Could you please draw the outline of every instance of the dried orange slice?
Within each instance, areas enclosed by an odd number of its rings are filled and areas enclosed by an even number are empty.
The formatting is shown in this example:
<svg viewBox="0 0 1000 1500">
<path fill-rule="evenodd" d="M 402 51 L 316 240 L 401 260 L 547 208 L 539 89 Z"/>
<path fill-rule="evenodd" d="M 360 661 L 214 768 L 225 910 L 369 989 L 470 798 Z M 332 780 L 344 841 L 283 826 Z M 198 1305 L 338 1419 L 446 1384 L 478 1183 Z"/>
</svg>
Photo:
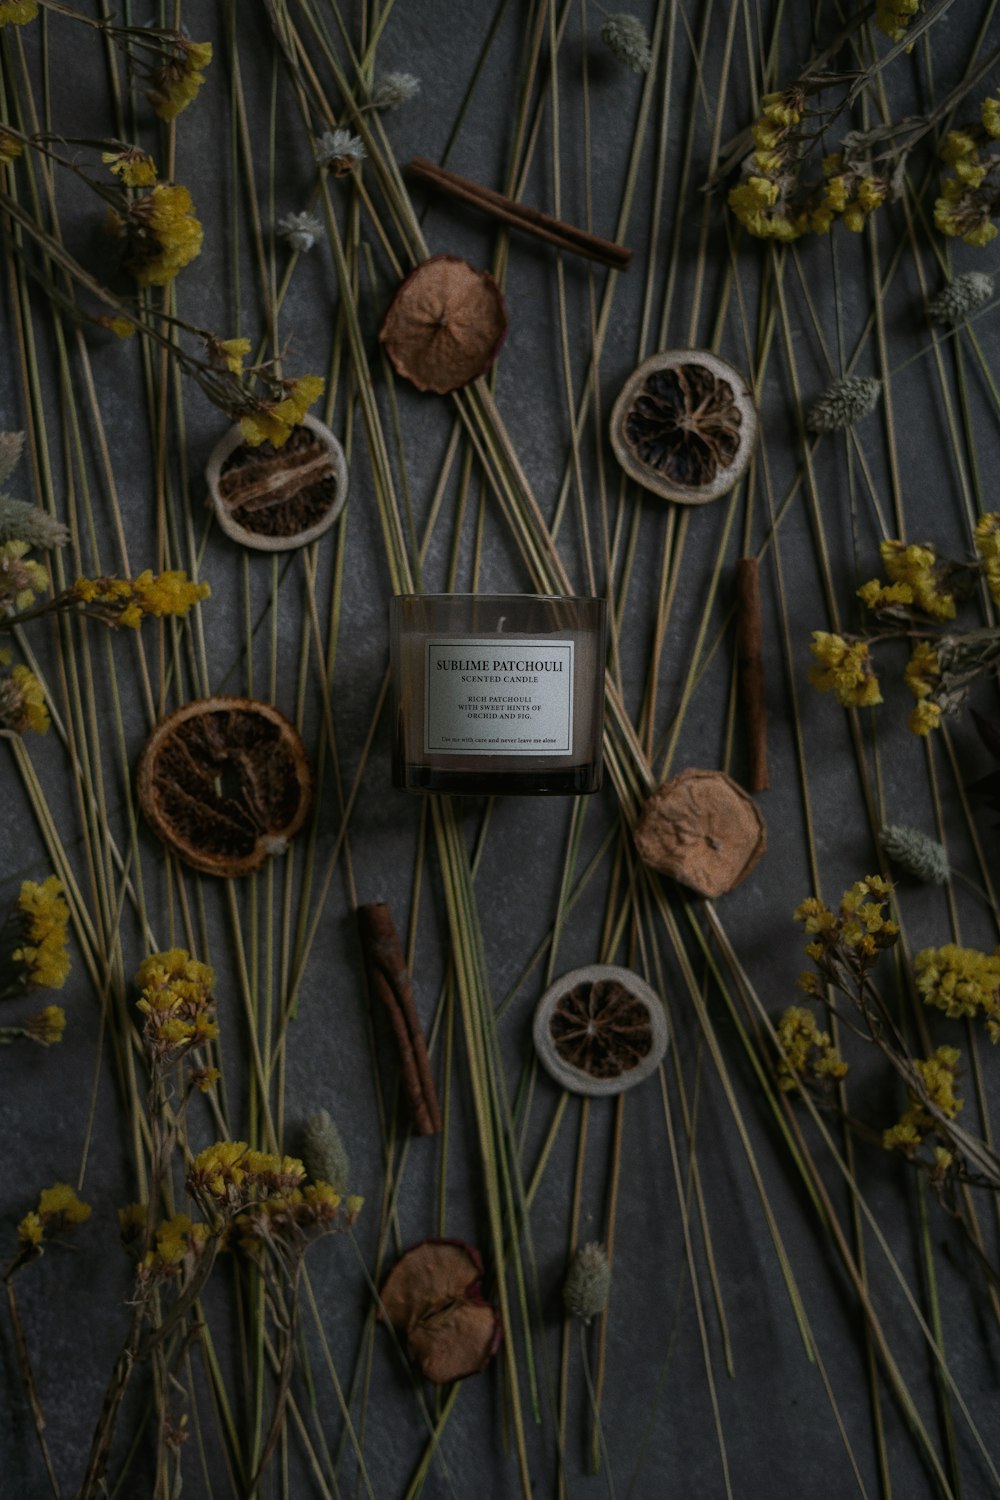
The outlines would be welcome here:
<svg viewBox="0 0 1000 1500">
<path fill-rule="evenodd" d="M 610 435 L 615 454 L 625 471 L 644 487 L 668 499 L 685 504 L 703 504 L 732 490 L 747 467 L 757 435 L 757 414 L 750 389 L 740 372 L 709 350 L 677 350 L 658 353 L 642 363 L 626 383 L 611 412 Z"/>
<path fill-rule="evenodd" d="M 193 701 L 174 712 L 157 727 L 143 749 L 137 771 L 137 790 L 143 813 L 155 833 L 181 860 L 204 873 L 238 877 L 259 870 L 269 857 L 283 853 L 309 813 L 312 795 L 312 772 L 297 729 L 272 705 L 240 697 L 214 697 Z"/>
</svg>

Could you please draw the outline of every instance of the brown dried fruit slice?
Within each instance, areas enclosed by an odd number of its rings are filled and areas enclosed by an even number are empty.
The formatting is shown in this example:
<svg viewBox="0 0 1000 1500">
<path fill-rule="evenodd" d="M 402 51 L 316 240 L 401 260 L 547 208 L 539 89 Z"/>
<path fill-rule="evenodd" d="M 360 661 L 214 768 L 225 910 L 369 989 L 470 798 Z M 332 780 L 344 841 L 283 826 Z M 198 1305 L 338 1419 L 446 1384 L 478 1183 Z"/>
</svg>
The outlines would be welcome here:
<svg viewBox="0 0 1000 1500">
<path fill-rule="evenodd" d="M 405 1339 L 407 1350 L 426 1378 L 439 1385 L 478 1373 L 490 1362 L 502 1339 L 502 1326 L 495 1308 L 482 1297 L 480 1281 L 484 1266 L 477 1249 L 457 1239 L 427 1239 L 403 1254 L 382 1287 L 380 1315 Z"/>
<path fill-rule="evenodd" d="M 438 255 L 420 264 L 400 285 L 378 334 L 396 371 L 422 390 L 445 394 L 466 385 L 485 373 L 496 357 L 506 335 L 507 317 L 501 292 L 491 275 L 454 256 Z"/>
<path fill-rule="evenodd" d="M 188 703 L 158 725 L 142 751 L 137 772 L 137 790 L 143 813 L 156 834 L 186 863 L 205 873 L 237 877 L 258 870 L 270 856 L 286 852 L 287 844 L 303 824 L 311 805 L 312 775 L 302 742 L 296 730 L 274 706 L 245 698 L 215 697 Z"/>
<path fill-rule="evenodd" d="M 638 1084 L 654 1071 L 665 1054 L 669 1038 L 662 1001 L 637 973 L 617 966 L 595 965 L 568 972 L 545 992 L 534 1014 L 533 1035 L 538 1056 L 552 1077 L 564 1087 L 580 1094 L 603 1095 L 617 1094 Z"/>
<path fill-rule="evenodd" d="M 238 424 L 227 431 L 213 451 L 205 471 L 215 515 L 224 532 L 243 545 L 263 551 L 281 551 L 299 547 L 317 539 L 333 525 L 347 497 L 347 465 L 341 445 L 327 426 L 307 414 L 279 450 L 267 442 L 253 448 L 244 442 Z"/>
<path fill-rule="evenodd" d="M 757 412 L 743 375 L 711 351 L 679 350 L 659 353 L 644 361 L 627 381 L 611 412 L 610 435 L 616 456 L 628 474 L 646 488 L 669 499 L 688 504 L 701 504 L 723 495 L 735 485 L 749 462 L 757 431 Z"/>
<path fill-rule="evenodd" d="M 751 871 L 767 847 L 764 821 L 753 799 L 723 772 L 687 769 L 658 788 L 647 801 L 634 831 L 634 841 L 644 863 L 669 875 L 710 899 L 734 889 Z"/>
</svg>

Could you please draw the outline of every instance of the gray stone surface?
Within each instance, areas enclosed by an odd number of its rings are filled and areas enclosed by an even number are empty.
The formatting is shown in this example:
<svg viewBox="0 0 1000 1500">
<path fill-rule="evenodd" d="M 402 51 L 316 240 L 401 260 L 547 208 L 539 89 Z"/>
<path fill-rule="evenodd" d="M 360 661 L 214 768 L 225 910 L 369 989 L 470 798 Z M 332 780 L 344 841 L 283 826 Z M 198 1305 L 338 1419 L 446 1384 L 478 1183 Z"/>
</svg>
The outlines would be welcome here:
<svg viewBox="0 0 1000 1500">
<path fill-rule="evenodd" d="M 830 604 L 855 621 L 854 587 L 875 573 L 883 524 L 964 555 L 978 498 L 994 504 L 996 315 L 978 323 L 982 365 L 967 341 L 905 363 L 928 343 L 921 293 L 938 289 L 944 252 L 955 270 L 991 264 L 991 253 L 946 244 L 918 223 L 914 256 L 900 209 L 880 213 L 872 232 L 883 279 L 891 401 L 858 430 L 858 450 L 829 439 L 796 489 L 799 413 L 865 337 L 859 372 L 878 370 L 869 257 L 860 236 L 805 240 L 782 263 L 787 323 L 757 325 L 761 293 L 775 300 L 769 251 L 752 243 L 731 248 L 720 203 L 709 210 L 702 285 L 696 271 L 712 116 L 721 93 L 723 142 L 751 117 L 746 34 L 726 6 L 663 6 L 672 68 L 656 91 L 627 240 L 637 254 L 618 284 L 597 383 L 604 414 L 639 357 L 657 346 L 720 339 L 722 353 L 749 368 L 764 332 L 773 340 L 760 394 L 764 443 L 752 493 L 683 516 L 620 482 L 603 430 L 587 427 L 580 494 L 572 483 L 558 539 L 575 588 L 587 588 L 580 513 L 590 526 L 598 590 L 606 588 L 601 514 L 622 547 L 634 526 L 634 565 L 622 611 L 621 684 L 633 715 L 645 689 L 664 549 L 673 536 L 675 597 L 658 683 L 657 746 L 671 733 L 689 667 L 713 647 L 672 749 L 672 765 L 746 767 L 739 725 L 727 717 L 734 648 L 728 618 L 733 560 L 766 542 L 772 505 L 782 523 L 763 561 L 772 787 L 763 799 L 770 851 L 752 878 L 717 910 L 769 1012 L 793 1002 L 802 949 L 790 911 L 813 887 L 804 829 L 809 817 L 825 897 L 875 866 L 846 714 L 806 685 L 809 630 L 830 627 Z M 674 1040 L 661 1086 L 648 1082 L 624 1103 L 620 1179 L 613 1179 L 615 1106 L 570 1100 L 531 1213 L 529 1293 L 543 1423 L 528 1430 L 534 1494 L 555 1497 L 561 1284 L 577 1186 L 580 1240 L 605 1239 L 614 1197 L 614 1272 L 602 1414 L 616 1495 L 726 1494 L 719 1428 L 734 1496 L 829 1499 L 880 1492 L 859 1304 L 797 1178 L 703 955 L 688 945 L 725 1061 L 722 1086 L 672 951 L 600 953 L 610 869 L 606 859 L 560 931 L 554 972 L 606 958 L 651 966 L 667 1001 Z M 116 1065 L 134 992 L 106 1011 L 79 947 L 64 998 L 70 1026 L 59 1049 L 6 1048 L 0 1056 L 0 1110 L 7 1161 L 0 1192 L 4 1243 L 42 1185 L 81 1174 L 93 1221 L 17 1281 L 57 1472 L 71 1494 L 128 1317 L 129 1270 L 117 1247 L 113 1210 L 139 1192 Z M 336 1238 L 312 1253 L 308 1270 L 338 1376 L 347 1386 L 361 1342 L 387 1173 L 375 1094 L 392 1110 L 397 1074 L 381 1018 L 368 1015 L 351 914 L 352 900 L 385 899 L 413 938 L 418 1007 L 430 1027 L 445 978 L 446 911 L 432 840 L 416 904 L 413 880 L 425 806 L 389 788 L 389 725 L 382 715 L 305 970 L 282 1075 L 286 1149 L 311 1110 L 328 1107 L 345 1135 L 366 1207 L 353 1244 Z M 280 279 L 288 256 L 270 241 L 271 217 L 306 206 L 315 176 L 307 137 L 261 5 L 196 2 L 182 8 L 190 33 L 218 44 L 206 89 L 177 125 L 176 179 L 189 184 L 207 232 L 201 259 L 177 280 L 178 313 L 223 335 L 263 332 L 245 181 L 231 153 L 226 22 L 234 21 L 267 261 Z M 169 704 L 210 689 L 272 697 L 319 747 L 323 712 L 315 657 L 302 658 L 306 560 L 246 557 L 209 525 L 200 475 L 223 420 L 192 386 L 167 451 L 165 515 L 173 560 L 212 580 L 212 590 Z M 462 831 L 480 853 L 476 884 L 489 979 L 511 1096 L 528 1080 L 531 1017 L 549 960 L 524 969 L 552 926 L 573 808 L 566 800 L 461 804 Z M 134 761 L 150 724 L 140 667 L 159 680 L 161 638 L 154 624 L 137 640 L 86 631 L 93 681 L 53 683 L 59 714 L 82 692 L 89 755 L 100 758 L 101 807 L 84 807 L 59 734 L 25 746 L 93 917 L 106 923 L 121 894 L 116 874 L 104 870 L 95 911 L 89 832 L 105 822 L 128 856 Z M 342 526 L 318 548 L 316 595 L 324 627 L 335 571 L 343 568 L 343 612 L 330 688 L 343 788 L 352 787 L 386 667 L 390 580 L 361 419 L 350 430 L 351 496 Z M 547 247 L 513 239 L 506 278 L 511 330 L 497 370 L 497 402 L 545 515 L 552 517 L 569 449 L 556 264 Z M 583 37 L 572 6 L 559 71 L 561 212 L 582 223 L 591 191 L 595 230 L 613 236 L 642 84 Z M 185 874 L 182 883 L 201 953 L 217 967 L 227 1105 L 238 1134 L 251 1079 L 238 962 L 246 961 L 262 1008 L 287 974 L 265 972 L 264 921 L 300 920 L 302 856 L 231 892 Z M 384 124 L 398 158 L 443 156 L 493 14 L 486 6 L 397 0 L 379 48 L 379 66 L 418 74 L 421 94 Z M 68 367 L 81 417 L 81 453 L 64 427 L 54 322 L 38 289 L 31 306 L 45 398 L 31 419 L 44 428 L 57 510 L 73 519 L 79 548 L 66 571 L 126 568 L 73 330 Z M 398 1140 L 389 1253 L 444 1228 L 489 1248 L 480 1167 L 459 1031 L 448 1142 Z M 157 562 L 157 499 L 142 349 L 84 332 L 133 573 Z M 969 1252 L 932 1200 L 927 1207 L 949 1367 L 988 1443 L 997 1387 L 997 1323 Z M 505 1500 L 519 1493 L 500 1368 L 462 1389 L 423 1494 Z M 377 1500 L 402 1496 L 421 1456 L 434 1403 L 379 1334 L 367 1406 L 353 1406 Z M 507 3 L 448 160 L 455 169 L 496 185 L 504 180 L 529 6 Z M 900 655 L 862 748 L 890 819 L 934 827 L 924 745 L 906 733 Z M 106 74 L 94 38 L 50 15 L 53 128 L 67 138 L 111 133 Z M 289 372 L 326 369 L 341 296 L 325 244 L 300 261 L 279 314 L 278 339 Z M 909 1290 L 927 1315 L 919 1199 L 903 1168 L 871 1146 L 857 1146 L 857 1176 Z M 925 106 L 929 59 L 939 94 L 965 69 L 981 23 L 987 50 L 1000 40 L 992 9 L 955 5 L 919 52 L 886 77 L 893 116 Z M 863 1234 L 872 1296 L 937 1447 L 944 1441 L 932 1365 L 896 1273 L 868 1227 Z M 454 411 L 398 383 L 401 444 L 391 462 L 423 535 Z M 530 587 L 498 508 L 473 479 L 458 553 L 457 586 L 488 590 Z M 47 1491 L 6 1323 L 0 1343 L 0 1494 L 34 1499 Z M 0 756 L 0 897 L 52 867 L 15 755 Z M 155 839 L 139 827 L 133 857 L 155 943 L 184 942 L 185 914 Z M 562 268 L 574 402 L 582 387 L 605 274 L 568 259 Z M 590 1473 L 588 1401 L 576 1329 L 571 1330 L 566 1466 L 572 1497 L 609 1493 L 607 1475 Z M 489 264 L 496 239 L 481 218 L 435 200 L 422 216 L 429 247 Z M 934 1492 L 902 1415 L 883 1385 L 880 1409 L 894 1495 Z M 853 1112 L 880 1130 L 902 1107 L 895 1085 L 851 1038 Z M 362 213 L 376 284 L 363 277 L 364 334 L 388 434 L 391 409 L 374 333 L 395 277 Z M 205 1440 L 205 1469 L 188 1443 L 185 1495 L 229 1493 L 205 1382 L 187 1408 Z M 0 428 L 29 421 L 8 278 L 4 277 Z M 100 264 L 99 208 L 79 184 L 59 183 L 66 240 L 83 261 Z M 944 894 L 905 886 L 905 935 L 913 948 L 952 937 Z M 975 873 L 956 780 L 940 745 L 932 760 L 954 866 Z M 539 1075 L 522 1120 L 524 1173 L 530 1177 L 561 1098 Z M 310 1313 L 303 1320 L 324 1437 L 335 1454 L 343 1426 Z M 457 470 L 425 552 L 423 586 L 444 588 L 452 553 Z M 340 815 L 328 758 L 314 824 L 318 873 L 335 850 Z M 551 113 L 546 112 L 523 198 L 553 208 Z M 19 43 L 39 83 L 39 28 L 3 33 L 5 92 L 20 94 Z M 576 869 L 581 870 L 618 817 L 610 788 L 587 805 Z M 994 1492 L 966 1423 L 957 1417 L 954 1441 L 969 1498 Z M 224 1365 L 237 1370 L 241 1335 L 223 1293 L 207 1310 Z M 126 901 L 111 994 L 143 955 L 142 927 Z M 984 947 L 996 942 L 992 913 L 960 889 L 961 938 Z M 676 1068 L 696 1111 L 696 1152 L 705 1214 L 692 1196 Z M 809 16 L 785 6 L 781 78 L 809 48 Z M 962 777 L 985 774 L 986 756 L 963 718 L 951 740 Z M 769 1226 L 777 1223 L 809 1324 L 799 1331 Z M 851 1207 L 835 1165 L 806 1126 L 848 1236 Z M 288 1494 L 322 1493 L 294 1443 Z M 730 1085 L 768 1198 L 766 1215 L 726 1093 Z M 152 1494 L 147 1443 L 120 1494 Z M 683 23 L 708 36 L 700 88 Z M 29 638 L 47 674 L 56 671 L 48 625 Z M 826 601 L 816 552 L 820 525 L 837 593 Z M 683 246 L 670 304 L 662 289 L 675 233 Z M 996 1108 L 996 1057 L 981 1046 L 984 1092 Z M 339 1493 L 354 1492 L 357 1465 L 347 1445 Z M 996 874 L 996 838 L 981 814 L 977 825 Z M 793 693 L 807 757 L 802 779 L 792 718 Z M 715 324 L 729 276 L 738 286 L 722 328 Z M 233 1412 L 242 1441 L 251 1428 L 245 1392 Z M 584 136 L 581 79 L 585 56 L 592 123 Z M 207 1112 L 191 1128 L 197 1145 L 215 1138 Z M 973 440 L 961 423 L 958 379 L 965 380 Z M 698 121 L 688 176 L 682 159 L 690 119 Z M 933 1018 L 934 1040 L 954 1040 L 958 1027 Z M 697 1287 L 693 1292 L 683 1230 L 687 1212 Z M 131 1416 L 141 1415 L 149 1388 L 138 1378 Z M 687 917 L 675 889 L 668 902 L 687 936 Z M 890 413 L 901 472 L 888 467 Z M 721 569 L 705 636 L 697 631 Z M 280 1493 L 277 1464 L 260 1493 Z M 650 332 L 639 346 L 648 283 Z M 122 729 L 109 685 L 117 671 Z M 343 387 L 332 420 L 343 431 Z"/>
</svg>

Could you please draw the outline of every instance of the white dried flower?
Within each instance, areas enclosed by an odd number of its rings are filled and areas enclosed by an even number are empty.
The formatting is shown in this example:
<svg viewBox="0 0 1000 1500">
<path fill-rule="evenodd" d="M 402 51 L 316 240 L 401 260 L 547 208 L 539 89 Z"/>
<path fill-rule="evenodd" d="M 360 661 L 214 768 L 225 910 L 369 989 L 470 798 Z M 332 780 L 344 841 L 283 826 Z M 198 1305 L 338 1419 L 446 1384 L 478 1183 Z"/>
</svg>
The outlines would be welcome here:
<svg viewBox="0 0 1000 1500">
<path fill-rule="evenodd" d="M 988 301 L 992 297 L 994 285 L 992 276 L 982 271 L 972 271 L 957 277 L 930 301 L 928 308 L 929 317 L 933 322 L 953 326 Z"/>
<path fill-rule="evenodd" d="M 606 1252 L 601 1244 L 594 1242 L 585 1245 L 577 1251 L 569 1268 L 563 1286 L 563 1300 L 567 1313 L 588 1323 L 605 1309 L 610 1295 L 611 1272 Z"/>
<path fill-rule="evenodd" d="M 278 221 L 278 232 L 294 250 L 304 253 L 309 251 L 324 235 L 323 223 L 314 215 L 306 211 L 283 215 Z"/>
<path fill-rule="evenodd" d="M 366 156 L 365 148 L 359 136 L 352 135 L 347 129 L 339 128 L 333 131 L 325 131 L 318 141 L 315 152 L 316 160 L 319 166 L 331 169 L 338 177 L 352 172 Z"/>
<path fill-rule="evenodd" d="M 607 16 L 600 33 L 601 39 L 618 60 L 629 69 L 638 73 L 648 73 L 652 63 L 652 54 L 645 26 L 636 16 L 626 13 L 615 13 Z"/>
<path fill-rule="evenodd" d="M 8 479 L 20 460 L 24 443 L 24 432 L 2 432 L 0 436 L 0 485 Z"/>
<path fill-rule="evenodd" d="M 892 862 L 919 880 L 940 885 L 947 880 L 949 873 L 949 860 L 944 846 L 915 827 L 889 824 L 882 827 L 879 837 L 883 850 Z"/>
<path fill-rule="evenodd" d="M 409 102 L 420 91 L 420 80 L 414 75 L 403 72 L 389 72 L 376 81 L 372 94 L 371 101 L 372 106 L 381 111 L 393 110 Z"/>
<path fill-rule="evenodd" d="M 65 545 L 69 538 L 69 532 L 66 526 L 35 506 L 5 495 L 0 495 L 0 545 L 15 540 L 23 541 L 33 548 L 45 550 Z"/>
<path fill-rule="evenodd" d="M 328 1182 L 341 1195 L 347 1191 L 350 1173 L 349 1157 L 340 1132 L 328 1111 L 323 1110 L 309 1117 L 304 1135 L 302 1157 L 311 1180 Z"/>
<path fill-rule="evenodd" d="M 872 411 L 880 398 L 882 387 L 881 381 L 875 377 L 850 376 L 834 382 L 814 404 L 807 413 L 806 426 L 813 432 L 829 432 L 849 428 Z"/>
</svg>

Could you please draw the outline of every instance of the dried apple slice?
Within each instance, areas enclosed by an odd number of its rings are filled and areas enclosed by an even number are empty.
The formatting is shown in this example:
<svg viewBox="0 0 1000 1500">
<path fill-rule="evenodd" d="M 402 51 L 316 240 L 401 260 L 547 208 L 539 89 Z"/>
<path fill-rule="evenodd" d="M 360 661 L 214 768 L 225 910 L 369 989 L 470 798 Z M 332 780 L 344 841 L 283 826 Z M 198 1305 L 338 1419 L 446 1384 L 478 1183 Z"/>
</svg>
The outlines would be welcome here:
<svg viewBox="0 0 1000 1500">
<path fill-rule="evenodd" d="M 444 394 L 464 386 L 481 376 L 495 360 L 506 334 L 507 320 L 502 293 L 491 275 L 452 255 L 438 255 L 422 263 L 402 282 L 386 314 L 379 336 L 395 369 L 419 389 Z"/>
<path fill-rule="evenodd" d="M 767 849 L 765 823 L 753 799 L 737 783 L 720 771 L 686 769 L 656 789 L 648 799 L 632 836 L 641 858 L 649 867 L 668 874 L 710 900 L 727 893 L 744 880 Z"/>
<path fill-rule="evenodd" d="M 312 802 L 312 772 L 299 734 L 277 709 L 266 703 L 239 697 L 216 697 L 189 702 L 158 725 L 142 751 L 137 772 L 137 790 L 143 813 L 155 833 L 182 861 L 203 872 L 223 876 L 240 876 L 259 870 L 269 857 L 282 853 L 303 824 Z"/>
<path fill-rule="evenodd" d="M 477 1249 L 458 1239 L 427 1239 L 406 1252 L 391 1271 L 382 1288 L 380 1315 L 404 1338 L 408 1353 L 431 1383 L 443 1384 L 479 1373 L 492 1359 L 502 1340 L 502 1326 L 497 1311 L 482 1295 L 480 1280 L 484 1268 Z"/>
</svg>

